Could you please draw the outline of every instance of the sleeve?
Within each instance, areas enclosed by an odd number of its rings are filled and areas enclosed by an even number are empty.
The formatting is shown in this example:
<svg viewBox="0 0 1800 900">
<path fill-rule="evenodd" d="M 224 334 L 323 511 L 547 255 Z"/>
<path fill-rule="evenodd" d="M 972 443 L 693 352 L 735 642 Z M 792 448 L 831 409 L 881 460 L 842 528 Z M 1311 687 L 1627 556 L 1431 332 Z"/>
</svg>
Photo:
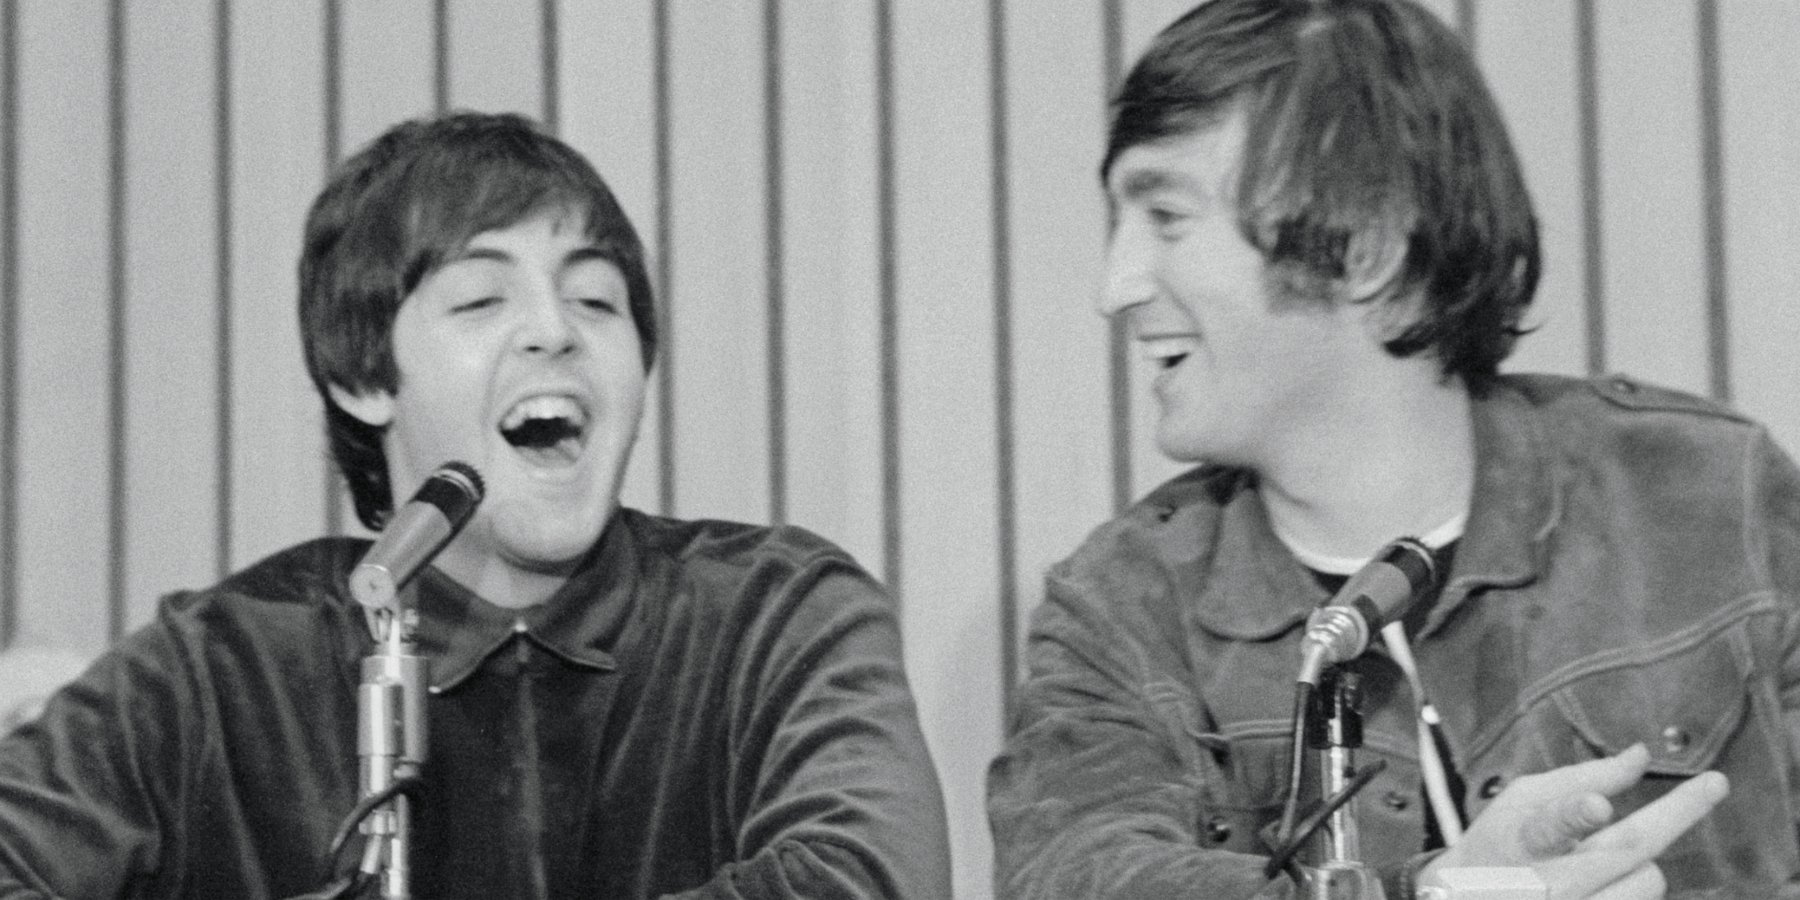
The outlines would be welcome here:
<svg viewBox="0 0 1800 900">
<path fill-rule="evenodd" d="M 51 697 L 40 717 L 0 741 L 0 898 L 77 897 L 117 897 L 154 872 L 160 853 L 160 830 L 165 824 L 158 780 L 177 762 L 177 677 L 169 677 L 167 645 L 152 626 L 101 657 L 87 672 Z"/>
<path fill-rule="evenodd" d="M 1222 899 L 1290 896 L 1291 885 L 1285 877 L 1271 881 L 1262 876 L 1263 856 L 1202 847 L 1198 830 L 1203 813 L 1205 769 L 1197 742 L 1177 740 L 1168 714 L 1159 715 L 1152 695 L 1159 686 L 1184 689 L 1173 665 L 1159 665 L 1159 655 L 1173 652 L 1145 611 L 1105 605 L 1089 595 L 1101 589 L 1052 573 L 1046 603 L 1036 612 L 1028 643 L 1028 670 L 1004 749 L 989 771 L 988 798 L 996 852 L 996 896 L 1007 899 L 1076 897 L 1139 898 L 1205 897 Z"/>
<path fill-rule="evenodd" d="M 774 583 L 739 641 L 737 673 L 728 715 L 732 718 L 729 784 L 741 858 L 719 870 L 707 884 L 680 897 L 743 900 L 786 898 L 946 898 L 950 896 L 949 848 L 943 801 L 903 669 L 898 626 L 890 599 L 870 578 L 841 556 L 825 555 L 784 578 L 752 578 L 753 582 Z"/>
<path fill-rule="evenodd" d="M 1783 725 L 1787 740 L 1787 776 L 1790 809 L 1800 810 L 1800 468 L 1765 435 L 1754 453 L 1745 487 L 1751 507 L 1753 544 L 1755 535 L 1767 535 L 1758 552 L 1766 556 L 1771 585 L 1786 614 L 1782 630 L 1780 689 Z M 1796 845 L 1800 847 L 1800 822 L 1794 822 Z M 1800 897 L 1800 885 L 1789 885 L 1789 894 Z"/>
</svg>

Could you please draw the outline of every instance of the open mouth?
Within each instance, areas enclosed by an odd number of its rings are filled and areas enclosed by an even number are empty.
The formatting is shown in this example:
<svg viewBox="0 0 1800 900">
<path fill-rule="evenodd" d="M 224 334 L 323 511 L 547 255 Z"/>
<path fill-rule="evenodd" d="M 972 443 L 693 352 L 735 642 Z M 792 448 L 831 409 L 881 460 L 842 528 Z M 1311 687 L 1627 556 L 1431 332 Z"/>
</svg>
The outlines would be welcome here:
<svg viewBox="0 0 1800 900">
<path fill-rule="evenodd" d="M 584 406 L 572 397 L 563 395 L 538 395 L 521 401 L 509 409 L 499 425 L 500 435 L 527 461 L 540 466 L 568 466 L 578 459 L 584 446 L 590 416 Z"/>
</svg>

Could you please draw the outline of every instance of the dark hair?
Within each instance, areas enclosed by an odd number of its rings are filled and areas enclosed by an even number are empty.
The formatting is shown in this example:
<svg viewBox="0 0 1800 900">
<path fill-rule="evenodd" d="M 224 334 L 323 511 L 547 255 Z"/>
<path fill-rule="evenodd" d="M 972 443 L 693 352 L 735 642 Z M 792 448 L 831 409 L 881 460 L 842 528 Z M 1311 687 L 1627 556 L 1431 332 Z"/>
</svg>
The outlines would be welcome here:
<svg viewBox="0 0 1800 900">
<path fill-rule="evenodd" d="M 372 427 L 339 408 L 328 392 L 332 384 L 353 393 L 396 390 L 401 386 L 390 339 L 400 305 L 430 272 L 455 255 L 476 234 L 509 226 L 544 210 L 563 208 L 585 215 L 587 234 L 623 274 L 646 368 L 652 363 L 657 340 L 653 295 L 638 235 L 606 184 L 581 155 L 517 114 L 458 113 L 397 124 L 340 164 L 309 210 L 299 268 L 299 315 L 307 368 L 325 404 L 330 451 L 349 485 L 359 520 L 379 529 L 393 506 L 380 427 Z"/>
<path fill-rule="evenodd" d="M 1204 130 L 1240 110 L 1247 126 L 1236 191 L 1241 230 L 1268 260 L 1277 282 L 1299 289 L 1282 293 L 1329 298 L 1321 288 L 1405 253 L 1387 296 L 1422 295 L 1422 305 L 1415 323 L 1384 345 L 1397 357 L 1432 350 L 1446 376 L 1459 375 L 1476 394 L 1488 387 L 1518 336 L 1540 272 L 1537 228 L 1521 173 L 1500 115 L 1464 46 L 1434 15 L 1406 0 L 1215 0 L 1194 8 L 1160 33 L 1115 96 L 1103 177 L 1127 148 Z"/>
</svg>

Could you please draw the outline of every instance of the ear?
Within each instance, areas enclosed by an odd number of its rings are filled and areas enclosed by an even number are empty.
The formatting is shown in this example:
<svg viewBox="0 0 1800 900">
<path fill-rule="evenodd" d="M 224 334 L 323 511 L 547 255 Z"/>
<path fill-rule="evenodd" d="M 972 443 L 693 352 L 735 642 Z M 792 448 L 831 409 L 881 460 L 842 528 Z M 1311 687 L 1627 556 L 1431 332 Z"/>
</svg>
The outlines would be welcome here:
<svg viewBox="0 0 1800 900">
<path fill-rule="evenodd" d="M 392 393 L 382 390 L 371 390 L 355 393 L 337 384 L 328 384 L 328 391 L 334 403 L 342 410 L 368 425 L 379 428 L 389 425 L 394 418 L 394 399 Z"/>
<path fill-rule="evenodd" d="M 1344 259 L 1344 273 L 1338 284 L 1338 301 L 1358 304 L 1375 298 L 1392 287 L 1407 259 L 1407 236 L 1404 231 L 1372 225 L 1359 230 L 1349 240 Z"/>
<path fill-rule="evenodd" d="M 1361 230 L 1351 238 L 1345 256 L 1344 275 L 1336 283 L 1336 300 L 1343 305 L 1363 307 L 1362 318 L 1369 333 L 1378 341 L 1384 343 L 1404 333 L 1423 314 L 1423 295 L 1417 289 L 1401 295 L 1397 285 L 1407 258 L 1407 237 L 1404 231 L 1372 226 Z"/>
</svg>

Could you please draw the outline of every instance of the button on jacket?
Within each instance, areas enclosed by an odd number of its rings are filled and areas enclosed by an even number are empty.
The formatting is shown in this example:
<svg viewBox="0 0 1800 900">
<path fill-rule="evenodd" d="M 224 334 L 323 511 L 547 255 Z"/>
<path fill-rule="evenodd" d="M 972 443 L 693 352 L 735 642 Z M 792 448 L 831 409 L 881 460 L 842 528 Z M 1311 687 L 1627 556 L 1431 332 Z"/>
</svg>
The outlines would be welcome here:
<svg viewBox="0 0 1800 900">
<path fill-rule="evenodd" d="M 1613 801 L 1621 817 L 1693 774 L 1716 768 L 1731 778 L 1731 796 L 1660 858 L 1672 896 L 1798 896 L 1800 802 L 1800 473 L 1759 427 L 1706 401 L 1625 381 L 1509 376 L 1474 406 L 1478 470 L 1472 508 L 1444 591 L 1412 644 L 1469 792 L 1464 804 L 1475 815 L 1513 778 L 1645 745 L 1653 756 L 1647 779 Z M 1286 788 L 1289 726 L 1301 624 L 1324 592 L 1272 533 L 1247 471 L 1203 467 L 1174 480 L 1093 534 L 1073 556 L 1053 569 L 1030 635 L 1029 667 L 1004 752 L 990 770 L 990 805 L 1002 897 L 1282 896 L 1288 881 L 1263 879 L 1264 830 L 1278 815 Z M 1390 882 L 1424 844 L 1418 770 L 1411 692 L 1393 661 L 1374 650 L 1362 660 L 1366 731 L 1359 759 L 1389 764 L 1355 801 L 1365 856 Z"/>
<path fill-rule="evenodd" d="M 569 582 L 544 606 L 512 611 L 488 604 L 433 569 L 419 579 L 419 651 L 432 661 L 425 793 L 414 806 L 413 892 L 421 898 L 646 897 L 947 897 L 947 842 L 940 796 L 903 672 L 891 601 L 843 552 L 800 530 L 672 521 L 623 510 Z M 368 542 L 331 538 L 280 553 L 209 590 L 168 597 L 156 617 L 50 702 L 42 719 L 0 744 L 0 896 L 268 898 L 318 890 L 331 878 L 324 857 L 334 828 L 357 799 L 356 684 L 373 640 L 344 580 Z M 357 863 L 353 846 L 338 871 Z"/>
</svg>

